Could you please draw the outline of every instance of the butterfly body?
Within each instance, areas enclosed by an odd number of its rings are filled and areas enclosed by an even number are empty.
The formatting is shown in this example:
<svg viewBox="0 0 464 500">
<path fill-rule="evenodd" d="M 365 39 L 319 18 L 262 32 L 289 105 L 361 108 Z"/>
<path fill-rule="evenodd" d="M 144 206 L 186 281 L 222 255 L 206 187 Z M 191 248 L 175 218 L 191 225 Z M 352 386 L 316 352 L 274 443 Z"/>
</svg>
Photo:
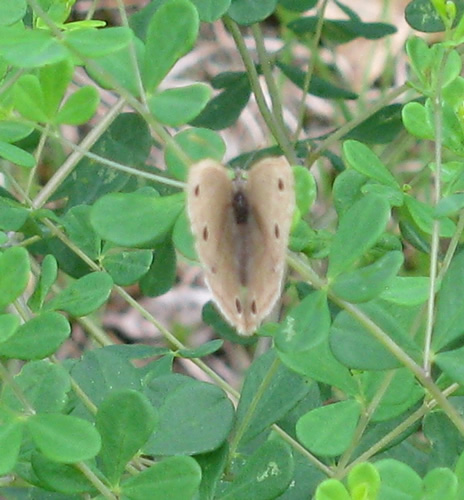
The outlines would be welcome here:
<svg viewBox="0 0 464 500">
<path fill-rule="evenodd" d="M 226 168 L 214 160 L 204 160 L 190 167 L 188 183 L 188 212 L 196 242 L 196 250 L 205 270 L 205 277 L 215 302 L 226 319 L 243 335 L 251 335 L 273 308 L 280 295 L 285 266 L 285 257 L 294 206 L 293 173 L 284 157 L 263 159 L 251 168 L 246 179 L 241 173 L 231 179 Z"/>
</svg>

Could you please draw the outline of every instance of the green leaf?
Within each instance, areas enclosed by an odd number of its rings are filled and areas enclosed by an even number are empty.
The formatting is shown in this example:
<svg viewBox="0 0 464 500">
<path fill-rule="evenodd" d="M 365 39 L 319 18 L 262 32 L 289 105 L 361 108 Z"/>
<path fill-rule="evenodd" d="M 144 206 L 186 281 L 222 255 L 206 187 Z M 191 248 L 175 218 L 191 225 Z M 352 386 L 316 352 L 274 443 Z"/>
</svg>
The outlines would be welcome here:
<svg viewBox="0 0 464 500">
<path fill-rule="evenodd" d="M 101 444 L 99 433 L 91 423 L 81 419 L 69 415 L 55 414 L 51 413 L 31 416 L 27 421 L 27 427 L 37 448 L 48 458 L 57 462 L 64 463 L 73 463 L 89 459 L 93 457 L 99 452 Z"/>
<path fill-rule="evenodd" d="M 456 193 L 442 198 L 439 202 L 435 207 L 435 217 L 438 218 L 452 216 L 457 214 L 461 211 L 464 206 L 464 193 Z"/>
<path fill-rule="evenodd" d="M 382 293 L 380 297 L 385 300 L 394 304 L 411 306 L 421 304 L 427 300 L 429 292 L 429 277 L 408 277 L 396 276 L 389 284 L 387 288 Z"/>
<path fill-rule="evenodd" d="M 140 38 L 134 37 L 129 45 L 121 48 L 117 51 L 106 54 L 98 58 L 98 68 L 93 64 L 86 65 L 87 72 L 103 87 L 109 89 L 114 89 L 117 84 L 134 96 L 138 97 L 140 93 L 139 83 L 137 79 L 139 72 L 135 70 L 134 65 L 136 63 L 140 66 L 144 56 L 145 50 L 145 46 Z M 133 50 L 135 50 L 136 56 L 136 61 L 134 61 Z"/>
<path fill-rule="evenodd" d="M 392 353 L 378 340 L 374 336 L 367 327 L 347 312 L 343 311 L 337 315 L 331 329 L 330 343 L 334 356 L 347 367 L 364 370 L 385 370 L 399 367 L 400 363 Z M 420 359 L 420 350 L 398 319 L 376 303 L 358 304 L 358 309 L 385 332 L 391 339 L 416 360 Z"/>
<path fill-rule="evenodd" d="M 354 400 L 347 400 L 325 406 L 312 410 L 301 417 L 296 424 L 296 433 L 299 441 L 309 450 L 317 455 L 332 457 L 342 454 L 348 447 L 353 437 L 360 416 L 361 410 L 359 403 Z"/>
<path fill-rule="evenodd" d="M 211 89 L 207 85 L 199 83 L 187 86 L 165 90 L 155 94 L 148 99 L 148 106 L 152 115 L 161 123 L 172 126 L 176 126 L 185 124 L 196 117 L 206 105 L 211 93 Z"/>
<path fill-rule="evenodd" d="M 287 444 L 280 440 L 275 439 L 266 442 L 257 449 L 247 460 L 245 464 L 241 466 L 232 483 L 225 489 L 223 493 L 219 496 L 220 500 L 241 500 L 246 498 L 250 498 L 264 500 L 271 500 L 277 498 L 287 490 L 293 475 L 293 459 L 290 448 Z"/>
<path fill-rule="evenodd" d="M 61 61 L 69 56 L 68 50 L 56 40 L 50 31 L 39 29 L 30 30 L 17 27 L 0 27 L 0 56 L 4 57 L 6 61 L 15 67 L 26 68 L 40 67 L 47 64 L 52 64 Z"/>
<path fill-rule="evenodd" d="M 231 0 L 191 0 L 194 5 L 198 11 L 199 16 L 201 21 L 211 23 L 217 20 L 224 15 L 229 7 Z"/>
<path fill-rule="evenodd" d="M 144 452 L 156 455 L 189 454 L 202 453 L 216 449 L 224 442 L 231 430 L 234 414 L 233 408 L 230 401 L 222 390 L 210 384 L 196 381 L 189 381 L 172 390 L 159 407 L 159 426 L 144 448 Z M 171 376 L 157 378 L 149 384 L 149 391 L 144 392 L 156 407 L 158 403 L 152 398 L 159 397 L 158 392 L 163 380 Z M 205 422 L 209 423 L 206 427 Z"/>
<path fill-rule="evenodd" d="M 361 37 L 372 40 L 380 39 L 396 32 L 396 28 L 391 24 L 376 22 L 370 23 L 362 22 L 358 16 L 350 15 L 351 19 L 347 20 L 333 20 L 325 19 L 323 24 L 321 36 L 323 40 L 329 40 L 330 43 L 341 44 L 349 42 L 357 38 Z M 318 19 L 315 15 L 308 17 L 301 17 L 289 23 L 288 27 L 298 35 L 312 34 L 316 32 Z"/>
<path fill-rule="evenodd" d="M 221 162 L 226 149 L 224 141 L 219 134 L 211 130 L 198 128 L 189 128 L 177 134 L 174 138 L 174 142 L 180 150 L 184 152 L 194 163 L 205 158 L 211 158 Z M 169 173 L 174 177 L 181 180 L 186 180 L 189 166 L 178 155 L 177 151 L 172 144 L 168 144 L 165 151 L 165 160 L 167 167 Z"/>
<path fill-rule="evenodd" d="M 71 208 L 61 219 L 67 234 L 73 243 L 74 243 L 89 257 L 94 260 L 100 257 L 101 251 L 101 240 L 98 235 L 94 231 L 90 222 L 91 207 L 87 205 L 79 205 Z"/>
<path fill-rule="evenodd" d="M 410 196 L 405 196 L 405 204 L 412 219 L 419 229 L 427 234 L 431 235 L 433 231 L 433 227 L 434 219 L 433 214 L 434 208 L 430 205 L 428 205 Z M 449 218 L 440 218 L 440 236 L 443 237 L 448 238 L 452 237 L 456 229 L 455 225 Z"/>
<path fill-rule="evenodd" d="M 44 309 L 49 311 L 52 310 L 63 310 L 76 317 L 85 316 L 96 310 L 107 301 L 114 283 L 108 273 L 102 272 L 93 272 L 73 282 L 45 305 Z"/>
<path fill-rule="evenodd" d="M 464 304 L 462 300 L 464 289 L 464 280 L 461 279 L 464 272 L 464 251 L 454 256 L 454 257 L 446 273 L 437 297 L 436 306 L 436 318 L 432 343 L 433 348 L 436 352 L 441 350 L 445 347 L 459 338 L 464 334 L 463 324 L 464 320 Z"/>
<path fill-rule="evenodd" d="M 332 385 L 349 394 L 355 394 L 357 389 L 356 383 L 347 368 L 340 363 L 333 355 L 326 338 L 322 342 L 306 351 L 278 352 L 280 358 L 285 365 L 292 370 L 304 376 L 326 384 Z"/>
<path fill-rule="evenodd" d="M 62 315 L 52 312 L 45 312 L 33 318 L 22 325 L 17 329 L 13 336 L 0 344 L 0 355 L 9 358 L 16 358 L 25 360 L 40 359 L 53 354 L 58 348 L 68 337 L 71 329 L 69 323 Z"/>
<path fill-rule="evenodd" d="M 198 260 L 195 249 L 195 243 L 193 235 L 191 231 L 190 222 L 187 215 L 185 210 L 181 212 L 181 213 L 175 224 L 173 232 L 173 242 L 176 249 L 178 251 L 186 258 L 193 261 Z"/>
<path fill-rule="evenodd" d="M 352 140 L 348 140 L 343 145 L 343 150 L 346 162 L 352 168 L 364 175 L 384 185 L 399 189 L 399 185 L 394 177 L 386 167 L 372 151 L 372 150 L 360 142 Z"/>
<path fill-rule="evenodd" d="M 243 435 L 240 444 L 244 445 L 285 415 L 301 400 L 305 397 L 308 392 L 309 388 L 304 379 L 291 371 L 285 366 L 280 363 L 274 352 L 270 351 L 253 362 L 246 375 L 237 411 L 236 428 L 241 430 Z M 266 389 L 257 401 L 255 396 L 261 391 L 263 380 L 269 376 L 269 370 L 272 374 Z"/>
<path fill-rule="evenodd" d="M 315 500 L 351 500 L 352 498 L 345 487 L 342 482 L 336 479 L 328 479 L 319 484 L 316 491 Z"/>
<path fill-rule="evenodd" d="M 0 26 L 5 26 L 12 25 L 19 21 L 23 18 L 26 13 L 27 5 L 26 0 L 4 0 L 0 4 Z"/>
<path fill-rule="evenodd" d="M 430 118 L 429 114 L 424 106 L 417 102 L 410 102 L 403 107 L 402 114 L 403 123 L 408 132 L 418 138 L 432 140 L 435 136 L 433 126 L 430 122 Z"/>
<path fill-rule="evenodd" d="M 365 462 L 363 463 L 359 463 L 351 469 L 348 475 L 348 483 L 349 489 L 353 498 L 358 498 L 359 493 L 363 492 L 362 497 L 360 494 L 359 498 L 377 498 L 378 493 L 380 486 L 380 477 L 379 473 L 373 464 Z"/>
<path fill-rule="evenodd" d="M 450 469 L 444 468 L 437 468 L 428 472 L 423 481 L 423 491 L 424 497 L 428 500 L 432 500 L 453 499 L 457 498 L 456 496 L 458 488 L 458 480 L 455 474 Z"/>
<path fill-rule="evenodd" d="M 70 60 L 66 59 L 55 64 L 47 65 L 40 68 L 39 75 L 40 88 L 43 101 L 41 105 L 47 117 L 51 118 L 55 116 L 61 102 L 64 97 L 73 76 L 74 67 Z"/>
<path fill-rule="evenodd" d="M 415 381 L 414 375 L 406 369 L 400 368 L 392 372 L 377 372 L 373 371 L 365 372 L 362 377 L 363 392 L 365 396 L 366 401 L 373 402 L 377 402 L 376 408 L 370 420 L 376 422 L 388 420 L 397 417 L 415 405 L 418 401 L 424 397 L 424 391 Z M 379 394 L 383 395 L 379 401 Z"/>
<path fill-rule="evenodd" d="M 316 6 L 318 0 L 279 0 L 278 4 L 289 10 L 296 12 L 303 12 L 312 8 Z"/>
<path fill-rule="evenodd" d="M 27 168 L 33 168 L 36 164 L 36 160 L 33 155 L 14 145 L 9 144 L 4 142 L 0 142 L 0 157 L 14 164 Z"/>
<path fill-rule="evenodd" d="M 436 363 L 443 371 L 451 379 L 456 382 L 464 385 L 464 366 L 462 362 L 464 351 L 464 347 L 460 347 L 462 348 L 455 349 L 451 351 L 438 353 L 434 356 L 434 360 Z"/>
<path fill-rule="evenodd" d="M 71 374 L 81 388 L 94 404 L 98 407 L 110 392 L 125 389 L 141 390 L 141 374 L 131 361 L 133 359 L 160 355 L 159 348 L 150 347 L 143 355 L 138 355 L 138 350 L 141 346 L 125 346 L 109 346 L 85 352 L 82 358 L 72 367 Z M 81 402 L 73 413 L 77 415 L 93 418 Z M 144 346 L 145 351 L 148 346 Z"/>
<path fill-rule="evenodd" d="M 13 335 L 17 329 L 19 325 L 19 317 L 12 314 L 7 313 L 5 314 L 0 314 L 0 343 L 5 341 L 9 339 Z"/>
<path fill-rule="evenodd" d="M 188 498 L 194 498 L 198 490 L 201 479 L 201 469 L 197 463 L 193 458 L 185 456 L 178 456 L 165 459 L 132 477 L 126 481 L 121 485 L 122 495 L 130 500 L 170 500 L 184 500 Z"/>
<path fill-rule="evenodd" d="M 368 144 L 389 144 L 397 137 L 400 132 L 404 131 L 404 128 L 401 116 L 403 105 L 398 103 L 385 106 L 364 120 L 344 136 L 344 139 L 353 139 Z"/>
<path fill-rule="evenodd" d="M 422 481 L 418 474 L 409 466 L 405 463 L 394 459 L 386 458 L 375 462 L 375 466 L 380 473 L 381 485 L 379 495 L 379 500 L 400 500 L 404 498 L 420 498 L 420 494 L 422 485 Z"/>
<path fill-rule="evenodd" d="M 450 421 L 444 412 L 440 411 L 434 411 L 425 415 L 423 422 L 423 431 L 431 447 L 430 462 L 438 466 L 445 466 L 454 467 L 462 451 L 464 443 L 464 439 L 460 433 Z"/>
<path fill-rule="evenodd" d="M 143 294 L 147 296 L 153 297 L 161 295 L 170 290 L 175 283 L 177 270 L 176 265 L 176 253 L 171 241 L 168 241 L 155 248 L 155 252 L 154 258 L 149 269 L 140 281 L 140 287 Z"/>
<path fill-rule="evenodd" d="M 338 87 L 323 79 L 317 76 L 313 75 L 311 81 L 308 92 L 313 95 L 329 99 L 348 99 L 350 100 L 358 98 L 357 94 L 348 90 Z M 278 61 L 276 64 L 281 71 L 298 87 L 303 90 L 305 83 L 306 73 L 297 67 Z"/>
<path fill-rule="evenodd" d="M 147 123 L 137 113 L 121 113 L 114 121 L 96 143 L 91 152 L 105 158 L 134 168 L 145 167 L 146 161 L 152 147 L 153 143 Z M 129 190 L 135 189 L 135 183 L 131 184 L 131 178 L 127 173 L 116 170 L 112 167 L 101 165 L 96 168 L 94 159 L 83 158 L 74 169 L 72 175 L 68 176 L 54 195 L 55 199 L 67 198 L 67 209 L 76 205 L 92 205 L 99 198 L 107 193 L 119 191 L 124 187 Z"/>
<path fill-rule="evenodd" d="M 9 143 L 18 141 L 27 137 L 32 133 L 33 129 L 29 124 L 22 123 L 15 121 L 4 119 L 0 124 L 0 140 L 4 141 Z"/>
<path fill-rule="evenodd" d="M 40 480 L 40 485 L 51 491 L 67 494 L 95 493 L 95 488 L 83 473 L 73 465 L 60 463 L 49 459 L 40 453 L 34 452 L 31 458 L 31 464 L 34 472 Z M 91 464 L 85 464 L 91 469 L 94 474 L 99 474 Z"/>
<path fill-rule="evenodd" d="M 145 443 L 155 428 L 156 420 L 156 414 L 148 399 L 142 394 L 134 390 L 126 389 L 111 393 L 100 405 L 96 417 L 96 427 L 100 434 L 102 441 L 102 446 L 99 454 L 102 465 L 102 469 L 111 484 L 117 484 L 127 463 Z"/>
<path fill-rule="evenodd" d="M 282 352 L 291 352 L 307 350 L 320 343 L 322 339 L 327 337 L 331 322 L 330 313 L 328 306 L 326 293 L 322 291 L 316 291 L 306 296 L 300 303 L 289 311 L 283 323 L 279 325 L 279 329 L 275 337 L 275 341 L 277 349 Z"/>
<path fill-rule="evenodd" d="M 155 12 L 150 21 L 147 33 L 145 58 L 142 68 L 142 75 L 145 88 L 148 93 L 153 92 L 178 59 L 185 55 L 193 46 L 198 35 L 199 23 L 198 12 L 189 0 L 172 0 L 165 3 Z"/>
<path fill-rule="evenodd" d="M 154 240 L 161 241 L 172 228 L 184 205 L 184 193 L 161 197 L 149 196 L 145 193 L 114 193 L 102 197 L 94 204 L 91 215 L 91 224 L 101 237 L 121 246 L 136 246 L 146 244 Z"/>
<path fill-rule="evenodd" d="M 20 389 L 29 403 L 37 413 L 61 412 L 68 402 L 68 394 L 71 388 L 71 384 L 69 374 L 63 366 L 54 364 L 46 360 L 32 361 L 24 364 L 19 374 L 14 377 L 15 387 Z M 1 406 L 10 408 L 9 410 L 19 413 L 23 413 L 29 409 L 24 407 L 23 402 L 18 400 L 16 393 L 11 386 L 5 386 L 1 398 Z"/>
<path fill-rule="evenodd" d="M 6 231 L 18 231 L 24 224 L 29 217 L 30 211 L 14 200 L 7 197 L 0 197 L 0 228 Z"/>
<path fill-rule="evenodd" d="M 295 179 L 295 192 L 296 204 L 301 214 L 303 215 L 307 213 L 312 205 L 315 201 L 317 196 L 317 186 L 314 177 L 307 168 L 300 166 L 294 166 L 292 168 Z"/>
<path fill-rule="evenodd" d="M 212 354 L 220 349 L 224 344 L 223 340 L 217 339 L 208 342 L 204 344 L 197 348 L 191 349 L 179 349 L 177 352 L 178 355 L 184 358 L 191 358 L 189 359 L 205 357 Z"/>
<path fill-rule="evenodd" d="M 30 263 L 27 251 L 21 247 L 13 247 L 4 251 L 0 256 L 0 310 L 1 310 L 18 298 L 25 290 L 30 277 Z"/>
<path fill-rule="evenodd" d="M 63 38 L 65 45 L 69 46 L 80 56 L 86 58 L 98 58 L 113 53 L 126 47 L 131 43 L 133 35 L 130 29 L 126 27 L 107 27 L 102 29 L 86 28 L 64 31 Z"/>
<path fill-rule="evenodd" d="M 0 426 L 0 445 L 2 452 L 0 455 L 0 475 L 7 475 L 15 466 L 18 459 L 23 433 L 23 423 L 19 421 L 15 421 L 8 423 L 3 423 Z"/>
<path fill-rule="evenodd" d="M 220 88 L 224 87 L 224 90 L 209 101 L 201 113 L 189 123 L 197 127 L 203 127 L 214 130 L 221 130 L 231 126 L 235 123 L 248 102 L 251 94 L 251 88 L 247 74 L 243 72 L 228 72 L 217 75 L 211 82 L 214 88 Z M 226 79 L 226 82 L 219 86 L 219 81 Z"/>
<path fill-rule="evenodd" d="M 352 303 L 365 302 L 377 297 L 384 291 L 387 290 L 401 267 L 404 259 L 402 253 L 398 251 L 394 251 L 386 254 L 372 264 L 359 269 L 338 275 L 335 279 L 331 286 L 331 290 L 339 297 Z"/>
<path fill-rule="evenodd" d="M 414 0 L 409 2 L 405 10 L 405 17 L 408 24 L 415 30 L 430 33 L 444 31 L 445 27 L 438 13 L 434 7 L 432 2 L 428 0 Z"/>
<path fill-rule="evenodd" d="M 140 250 L 126 251 L 120 250 L 110 251 L 104 257 L 102 263 L 105 269 L 110 275 L 115 284 L 123 286 L 127 286 L 133 284 L 148 272 L 153 259 L 153 252 L 150 250 Z M 145 296 L 147 294 L 143 292 Z"/>
<path fill-rule="evenodd" d="M 43 92 L 38 77 L 32 74 L 21 75 L 14 87 L 14 99 L 15 107 L 21 115 L 30 120 L 36 122 L 47 123 L 50 117 L 46 112 Z"/>
<path fill-rule="evenodd" d="M 253 0 L 233 0 L 227 13 L 236 23 L 243 25 L 250 25 L 257 22 L 262 21 L 274 12 L 277 4 L 277 0 L 260 0 L 258 3 Z"/>
<path fill-rule="evenodd" d="M 84 86 L 74 93 L 68 98 L 60 109 L 55 118 L 55 122 L 58 124 L 81 125 L 87 122 L 95 113 L 100 101 L 98 91 L 93 86 Z"/>
<path fill-rule="evenodd" d="M 387 223 L 390 217 L 390 207 L 387 201 L 375 195 L 367 195 L 356 202 L 346 213 L 341 216 L 338 229 L 333 241 L 330 249 L 328 275 L 330 279 L 347 270 L 368 250 L 374 245 L 384 231 Z"/>
</svg>

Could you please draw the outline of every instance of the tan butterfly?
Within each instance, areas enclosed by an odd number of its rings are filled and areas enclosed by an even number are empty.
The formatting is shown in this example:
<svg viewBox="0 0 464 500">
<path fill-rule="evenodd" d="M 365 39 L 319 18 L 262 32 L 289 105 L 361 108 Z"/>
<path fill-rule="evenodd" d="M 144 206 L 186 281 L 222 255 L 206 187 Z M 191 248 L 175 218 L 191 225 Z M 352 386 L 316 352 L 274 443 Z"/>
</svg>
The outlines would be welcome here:
<svg viewBox="0 0 464 500">
<path fill-rule="evenodd" d="M 241 335 L 251 335 L 272 310 L 280 296 L 285 268 L 286 251 L 295 203 L 293 170 L 283 156 L 260 160 L 246 173 L 240 170 L 232 180 L 229 170 L 215 160 L 207 159 L 191 166 L 189 171 L 187 191 L 187 207 L 193 233 L 195 237 L 197 254 L 205 270 L 206 280 L 215 302 L 226 319 Z"/>
</svg>

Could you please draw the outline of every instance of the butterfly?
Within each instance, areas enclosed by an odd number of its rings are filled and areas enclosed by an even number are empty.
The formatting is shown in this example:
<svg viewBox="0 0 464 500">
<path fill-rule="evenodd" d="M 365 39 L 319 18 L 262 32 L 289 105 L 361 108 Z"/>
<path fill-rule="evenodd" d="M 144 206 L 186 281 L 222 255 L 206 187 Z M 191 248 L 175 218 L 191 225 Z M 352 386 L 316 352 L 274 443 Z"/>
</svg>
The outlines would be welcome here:
<svg viewBox="0 0 464 500">
<path fill-rule="evenodd" d="M 286 252 L 295 204 L 294 181 L 292 169 L 285 157 L 269 157 L 259 161 L 247 172 L 237 171 L 232 178 L 230 170 L 215 160 L 206 159 L 190 166 L 187 185 L 187 208 L 198 256 L 204 268 L 206 281 L 214 301 L 225 318 L 241 335 L 252 335 L 263 321 L 271 312 L 280 297 L 285 270 Z"/>
</svg>

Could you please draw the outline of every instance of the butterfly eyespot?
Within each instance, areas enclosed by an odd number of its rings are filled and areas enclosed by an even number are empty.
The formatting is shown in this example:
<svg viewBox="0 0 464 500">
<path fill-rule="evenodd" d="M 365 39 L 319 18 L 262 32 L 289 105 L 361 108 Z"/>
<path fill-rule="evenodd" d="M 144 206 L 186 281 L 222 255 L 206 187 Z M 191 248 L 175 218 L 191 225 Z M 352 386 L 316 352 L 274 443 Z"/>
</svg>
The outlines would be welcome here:
<svg viewBox="0 0 464 500">
<path fill-rule="evenodd" d="M 256 302 L 254 299 L 251 303 L 251 311 L 255 316 L 257 313 L 257 307 Z"/>
<path fill-rule="evenodd" d="M 206 225 L 203 229 L 203 231 L 202 236 L 204 241 L 207 241 L 209 236 L 209 234 L 207 226 Z"/>
<path fill-rule="evenodd" d="M 278 181 L 278 189 L 281 191 L 283 191 L 285 186 L 284 182 L 282 178 L 279 178 Z"/>
<path fill-rule="evenodd" d="M 280 229 L 278 224 L 275 224 L 274 229 L 274 233 L 276 238 L 279 239 L 280 237 Z"/>
<path fill-rule="evenodd" d="M 242 312 L 242 305 L 239 299 L 237 297 L 235 300 L 235 306 L 238 314 L 240 315 Z"/>
<path fill-rule="evenodd" d="M 200 186 L 201 185 L 197 184 L 194 189 L 194 192 L 195 196 L 199 196 L 200 192 Z"/>
</svg>

